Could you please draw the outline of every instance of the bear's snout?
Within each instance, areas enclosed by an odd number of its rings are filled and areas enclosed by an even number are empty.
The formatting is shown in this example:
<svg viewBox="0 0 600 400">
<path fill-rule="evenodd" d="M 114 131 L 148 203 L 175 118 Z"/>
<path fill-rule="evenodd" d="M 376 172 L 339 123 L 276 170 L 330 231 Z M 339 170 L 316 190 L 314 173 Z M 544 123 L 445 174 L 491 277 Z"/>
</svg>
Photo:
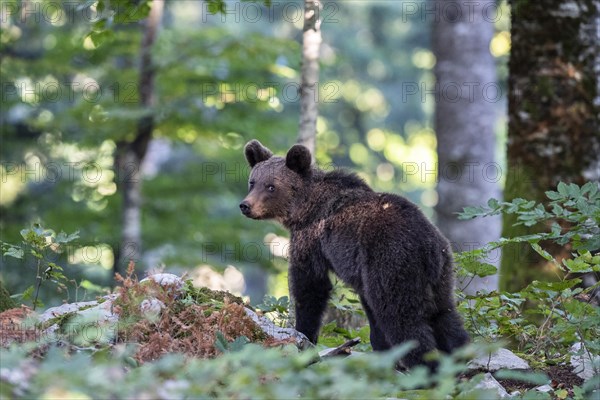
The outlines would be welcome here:
<svg viewBox="0 0 600 400">
<path fill-rule="evenodd" d="M 249 216 L 251 212 L 251 208 L 249 203 L 245 200 L 241 202 L 239 206 L 241 211 L 245 216 Z"/>
</svg>

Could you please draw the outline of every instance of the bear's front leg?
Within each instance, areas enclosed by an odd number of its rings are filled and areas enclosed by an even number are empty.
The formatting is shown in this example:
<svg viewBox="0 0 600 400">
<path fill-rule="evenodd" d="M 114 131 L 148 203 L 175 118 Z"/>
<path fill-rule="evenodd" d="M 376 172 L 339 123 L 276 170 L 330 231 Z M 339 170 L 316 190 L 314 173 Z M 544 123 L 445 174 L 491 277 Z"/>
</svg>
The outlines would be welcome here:
<svg viewBox="0 0 600 400">
<path fill-rule="evenodd" d="M 326 270 L 320 270 L 304 264 L 299 264 L 291 260 L 289 269 L 290 279 L 290 291 L 295 303 L 296 330 L 303 333 L 314 344 L 316 345 L 323 314 L 326 308 L 332 287 L 331 283 Z"/>
</svg>

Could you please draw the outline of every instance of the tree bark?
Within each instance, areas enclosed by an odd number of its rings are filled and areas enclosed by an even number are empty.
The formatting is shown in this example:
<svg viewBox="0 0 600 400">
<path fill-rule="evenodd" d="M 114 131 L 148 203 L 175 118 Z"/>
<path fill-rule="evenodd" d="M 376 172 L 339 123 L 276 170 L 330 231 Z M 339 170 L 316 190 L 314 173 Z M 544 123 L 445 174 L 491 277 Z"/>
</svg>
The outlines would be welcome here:
<svg viewBox="0 0 600 400">
<path fill-rule="evenodd" d="M 480 205 L 492 197 L 498 199 L 501 195 L 498 183 L 501 177 L 501 170 L 495 159 L 496 141 L 495 128 L 496 116 L 499 106 L 499 97 L 495 64 L 488 47 L 494 33 L 494 23 L 485 19 L 483 9 L 495 0 L 480 2 L 452 2 L 454 7 L 445 7 L 446 0 L 435 0 L 437 10 L 461 9 L 453 16 L 443 12 L 433 24 L 433 47 L 436 58 L 435 74 L 437 79 L 436 92 L 435 126 L 438 150 L 438 182 L 437 189 L 439 200 L 435 208 L 437 215 L 437 225 L 451 242 L 455 251 L 466 251 L 481 247 L 487 243 L 500 239 L 501 217 L 460 221 L 455 214 L 467 206 Z M 459 286 L 471 294 L 483 289 L 494 290 L 498 285 L 498 275 L 476 278 L 464 289 L 465 282 L 459 282 Z M 500 262 L 499 254 L 493 254 L 485 262 L 498 266 Z"/>
<path fill-rule="evenodd" d="M 301 103 L 298 138 L 297 142 L 307 147 L 310 151 L 313 162 L 315 161 L 316 135 L 316 125 L 318 114 L 318 91 L 319 69 L 319 53 L 322 40 L 321 33 L 321 17 L 322 5 L 320 0 L 304 0 L 304 20 L 302 42 L 302 59 L 300 93 L 300 103 Z M 290 295 L 289 318 L 289 324 L 295 325 L 295 299 Z M 288 278 L 288 286 L 291 287 L 291 283 Z"/>
<path fill-rule="evenodd" d="M 156 104 L 156 97 L 154 85 L 155 77 L 155 68 L 151 53 L 163 15 L 164 7 L 164 0 L 154 0 L 151 4 L 151 10 L 145 22 L 144 33 L 142 38 L 140 54 L 139 93 L 141 107 L 147 110 L 148 114 L 140 118 L 138 122 L 135 139 L 130 142 L 123 141 L 117 144 L 117 153 L 115 159 L 119 189 L 122 194 L 122 232 L 120 244 L 115 259 L 114 272 L 124 273 L 130 261 L 138 262 L 141 256 L 142 246 L 141 206 L 142 202 L 141 185 L 141 164 L 146 154 L 155 124 L 152 110 Z"/>
<path fill-rule="evenodd" d="M 506 199 L 521 197 L 541 202 L 545 201 L 544 191 L 555 189 L 560 181 L 578 183 L 600 180 L 600 134 L 598 97 L 598 17 L 600 8 L 598 0 L 549 0 L 541 2 L 512 0 L 511 34 L 512 46 L 509 67 L 509 92 L 508 173 L 505 192 Z M 526 245 L 506 247 L 503 254 L 501 288 L 508 290 L 519 290 L 544 273 L 553 277 L 556 272 Z M 503 236 L 514 236 L 539 231 L 540 227 L 513 226 L 515 219 L 511 215 L 504 218 Z M 555 255 L 569 250 L 557 246 L 548 250 Z"/>
<path fill-rule="evenodd" d="M 302 58 L 300 96 L 301 106 L 299 128 L 298 143 L 307 147 L 310 151 L 314 160 L 316 136 L 316 125 L 318 114 L 318 101 L 319 91 L 318 87 L 319 73 L 319 53 L 322 40 L 321 31 L 321 18 L 322 5 L 320 0 L 304 0 L 304 20 L 302 50 Z"/>
</svg>

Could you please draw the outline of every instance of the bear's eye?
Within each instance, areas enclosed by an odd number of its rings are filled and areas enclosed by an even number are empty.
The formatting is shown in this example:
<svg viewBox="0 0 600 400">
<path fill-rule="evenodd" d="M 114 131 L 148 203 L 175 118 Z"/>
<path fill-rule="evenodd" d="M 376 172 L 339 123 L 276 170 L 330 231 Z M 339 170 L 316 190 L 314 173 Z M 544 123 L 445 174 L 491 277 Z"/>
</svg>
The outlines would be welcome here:
<svg viewBox="0 0 600 400">
<path fill-rule="evenodd" d="M 275 190 L 275 189 L 274 185 L 269 185 L 268 184 L 267 189 L 270 192 L 274 192 Z"/>
<path fill-rule="evenodd" d="M 249 181 L 249 188 L 252 189 L 254 187 L 255 181 Z"/>
</svg>

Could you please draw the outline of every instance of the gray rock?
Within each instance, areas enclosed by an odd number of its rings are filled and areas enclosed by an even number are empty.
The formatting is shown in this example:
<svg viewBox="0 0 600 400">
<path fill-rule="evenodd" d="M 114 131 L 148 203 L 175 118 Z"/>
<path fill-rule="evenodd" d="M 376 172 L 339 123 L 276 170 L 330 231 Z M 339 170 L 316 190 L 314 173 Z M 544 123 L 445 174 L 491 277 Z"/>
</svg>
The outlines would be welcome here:
<svg viewBox="0 0 600 400">
<path fill-rule="evenodd" d="M 177 293 L 181 293 L 185 284 L 185 282 L 178 276 L 173 274 L 167 273 L 157 273 L 148 276 L 148 277 L 141 280 L 140 283 L 152 280 L 162 286 L 169 286 L 174 289 Z"/>
<path fill-rule="evenodd" d="M 500 398 L 506 398 L 510 396 L 503 386 L 488 372 L 484 376 L 482 380 L 473 389 L 495 390 Z"/>
<path fill-rule="evenodd" d="M 38 317 L 40 322 L 46 322 L 69 313 L 75 313 L 77 316 L 96 321 L 99 328 L 111 330 L 114 335 L 119 316 L 113 313 L 112 305 L 117 296 L 116 294 L 103 296 L 104 302 L 95 301 L 79 302 L 66 304 L 48 309 Z M 55 323 L 44 330 L 44 334 L 50 337 L 54 336 L 59 330 L 59 324 Z"/>
<path fill-rule="evenodd" d="M 553 389 L 550 385 L 546 384 L 546 385 L 539 386 L 535 388 L 535 390 L 541 392 L 548 393 L 552 391 L 553 391 Z"/>
<path fill-rule="evenodd" d="M 65 314 L 75 312 L 79 314 L 89 314 L 99 310 L 103 311 L 107 318 L 110 319 L 116 320 L 117 316 L 111 312 L 113 301 L 118 297 L 114 294 L 103 296 L 104 301 L 100 302 L 95 300 L 93 301 L 69 303 L 60 306 L 52 307 L 43 312 L 37 319 L 41 322 L 46 322 L 54 318 L 60 317 Z"/>
<path fill-rule="evenodd" d="M 468 364 L 469 369 L 479 369 L 493 372 L 502 369 L 512 369 L 521 370 L 530 369 L 529 365 L 525 360 L 515 355 L 512 351 L 502 348 L 492 354 L 486 354 L 479 356 L 472 360 Z"/>
<path fill-rule="evenodd" d="M 78 312 L 81 309 L 87 307 L 92 307 L 98 305 L 98 301 L 88 301 L 86 302 L 80 302 L 64 304 L 60 305 L 61 306 L 52 307 L 43 312 L 39 317 L 39 322 L 45 322 L 68 313 Z"/>
<path fill-rule="evenodd" d="M 149 298 L 142 301 L 140 305 L 140 309 L 145 317 L 151 320 L 156 320 L 160 314 L 162 310 L 166 307 L 163 302 L 155 298 Z"/>
<path fill-rule="evenodd" d="M 590 358 L 590 353 L 586 349 L 582 349 L 582 343 L 575 343 L 570 350 L 572 354 L 570 362 L 573 368 L 573 372 L 586 381 L 593 377 L 600 368 L 600 355 L 593 355 Z"/>
<path fill-rule="evenodd" d="M 267 318 L 263 316 L 260 316 L 253 311 L 245 307 L 246 314 L 251 317 L 264 332 L 278 340 L 284 340 L 292 338 L 295 340 L 296 344 L 299 348 L 305 348 L 312 345 L 306 336 L 300 332 L 292 328 L 285 328 L 277 326 Z"/>
</svg>

